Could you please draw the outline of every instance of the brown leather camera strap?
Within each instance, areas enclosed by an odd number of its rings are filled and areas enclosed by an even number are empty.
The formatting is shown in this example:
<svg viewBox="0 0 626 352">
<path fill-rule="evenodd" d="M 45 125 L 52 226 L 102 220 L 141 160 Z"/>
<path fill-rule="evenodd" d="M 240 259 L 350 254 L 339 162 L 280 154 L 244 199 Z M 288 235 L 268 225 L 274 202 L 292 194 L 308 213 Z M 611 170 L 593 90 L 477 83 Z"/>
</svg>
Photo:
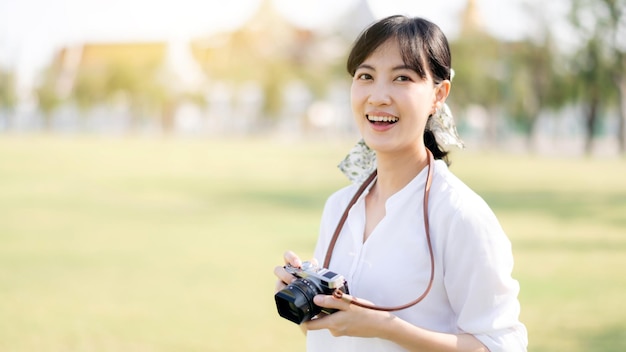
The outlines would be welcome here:
<svg viewBox="0 0 626 352">
<path fill-rule="evenodd" d="M 382 311 L 396 311 L 408 308 L 422 301 L 427 295 L 432 288 L 434 277 L 434 256 L 429 228 L 428 211 L 428 202 L 430 189 L 432 181 L 434 158 L 430 150 L 426 149 L 428 156 L 428 173 L 424 188 L 423 209 L 424 226 L 430 257 L 430 277 L 428 285 L 423 293 L 415 300 L 400 306 L 390 307 L 381 307 L 361 302 L 355 297 L 345 295 L 341 290 L 335 290 L 333 296 L 340 299 L 348 299 L 350 303 L 359 306 L 370 309 Z M 328 268 L 336 242 L 348 216 L 350 210 L 365 190 L 372 183 L 378 172 L 374 171 L 363 183 L 357 191 L 346 208 L 337 226 L 330 243 L 327 251 L 323 267 Z"/>
</svg>

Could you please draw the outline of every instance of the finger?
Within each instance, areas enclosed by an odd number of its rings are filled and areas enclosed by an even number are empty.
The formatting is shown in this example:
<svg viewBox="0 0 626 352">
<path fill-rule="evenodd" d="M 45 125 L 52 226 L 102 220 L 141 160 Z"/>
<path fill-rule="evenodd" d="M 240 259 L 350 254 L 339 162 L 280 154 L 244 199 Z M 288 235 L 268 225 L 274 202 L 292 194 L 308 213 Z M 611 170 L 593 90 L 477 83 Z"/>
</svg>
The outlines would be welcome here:
<svg viewBox="0 0 626 352">
<path fill-rule="evenodd" d="M 314 303 L 321 307 L 334 309 L 343 310 L 347 309 L 349 305 L 349 301 L 345 301 L 342 299 L 337 298 L 332 295 L 316 295 L 314 298 Z"/>
<path fill-rule="evenodd" d="M 302 264 L 302 262 L 300 258 L 292 251 L 286 251 L 283 256 L 286 264 L 289 264 L 295 267 L 300 268 L 301 268 Z"/>
<path fill-rule="evenodd" d="M 330 316 L 320 314 L 317 318 L 302 323 L 301 325 L 304 329 L 305 330 L 319 330 L 326 329 L 329 327 L 329 323 L 326 319 L 330 317 Z"/>
<path fill-rule="evenodd" d="M 300 325 L 306 330 L 315 330 L 330 329 L 333 325 L 333 314 L 328 314 L 323 312 L 318 314 L 314 319 L 304 322 Z M 319 301 L 324 301 L 325 299 L 320 298 Z M 326 297 L 332 298 L 330 295 Z"/>
<path fill-rule="evenodd" d="M 283 281 L 279 279 L 280 280 L 276 280 L 275 286 L 275 290 L 274 292 L 275 294 L 282 290 L 287 286 Z"/>
<path fill-rule="evenodd" d="M 275 276 L 279 278 L 284 284 L 288 284 L 292 282 L 292 281 L 296 279 L 296 277 L 289 273 L 281 266 L 277 266 L 274 268 L 274 272 Z"/>
</svg>

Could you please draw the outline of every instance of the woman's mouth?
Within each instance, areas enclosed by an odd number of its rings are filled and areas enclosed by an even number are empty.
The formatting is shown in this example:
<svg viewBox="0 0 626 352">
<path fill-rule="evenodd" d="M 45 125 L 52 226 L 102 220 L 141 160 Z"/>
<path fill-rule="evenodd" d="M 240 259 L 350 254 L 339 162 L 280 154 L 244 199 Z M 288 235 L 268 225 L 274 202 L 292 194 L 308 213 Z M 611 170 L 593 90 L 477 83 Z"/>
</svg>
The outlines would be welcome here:
<svg viewBox="0 0 626 352">
<path fill-rule="evenodd" d="M 367 120 L 371 123 L 372 123 L 376 125 L 388 125 L 396 123 L 399 119 L 397 117 L 393 116 L 385 115 L 386 116 L 370 115 L 366 115 Z"/>
</svg>

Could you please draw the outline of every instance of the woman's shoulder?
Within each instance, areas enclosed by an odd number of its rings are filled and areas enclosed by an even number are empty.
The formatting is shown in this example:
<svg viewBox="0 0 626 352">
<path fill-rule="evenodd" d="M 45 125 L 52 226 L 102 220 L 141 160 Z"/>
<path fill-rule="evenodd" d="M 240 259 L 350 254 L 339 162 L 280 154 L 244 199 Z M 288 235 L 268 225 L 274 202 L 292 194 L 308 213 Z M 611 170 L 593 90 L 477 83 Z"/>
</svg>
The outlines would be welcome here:
<svg viewBox="0 0 626 352">
<path fill-rule="evenodd" d="M 337 207 L 341 208 L 345 208 L 348 204 L 354 195 L 357 191 L 359 186 L 358 184 L 351 184 L 343 187 L 339 189 L 334 192 L 327 198 L 325 208 L 331 207 L 335 208 Z"/>
<path fill-rule="evenodd" d="M 432 206 L 455 213 L 459 212 L 482 213 L 486 212 L 491 213 L 491 209 L 482 197 L 452 172 L 443 161 L 437 161 L 435 165 L 435 172 L 432 183 L 430 201 Z"/>
<path fill-rule="evenodd" d="M 484 199 L 456 176 L 443 164 L 437 171 L 433 180 L 429 205 L 429 214 L 433 228 L 437 228 L 443 239 L 453 237 L 457 243 L 465 243 L 460 238 L 473 239 L 489 238 L 494 244 L 496 238 L 502 239 L 504 243 L 508 241 L 496 215 Z M 468 242 L 475 245 L 482 242 L 478 241 L 474 242 Z"/>
</svg>

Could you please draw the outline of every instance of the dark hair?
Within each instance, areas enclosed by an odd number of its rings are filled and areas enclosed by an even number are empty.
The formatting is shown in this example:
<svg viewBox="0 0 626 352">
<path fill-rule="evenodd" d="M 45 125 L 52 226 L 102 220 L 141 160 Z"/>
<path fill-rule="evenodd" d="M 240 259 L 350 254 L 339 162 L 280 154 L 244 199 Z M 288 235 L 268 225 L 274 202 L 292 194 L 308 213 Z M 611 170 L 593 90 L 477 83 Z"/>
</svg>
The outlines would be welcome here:
<svg viewBox="0 0 626 352">
<path fill-rule="evenodd" d="M 435 24 L 425 19 L 417 17 L 411 18 L 400 15 L 393 15 L 385 18 L 371 25 L 362 32 L 354 43 L 347 61 L 347 71 L 353 77 L 357 69 L 377 48 L 391 38 L 395 38 L 398 43 L 404 64 L 415 71 L 422 79 L 426 79 L 429 72 L 435 84 L 451 79 L 451 58 L 449 46 L 447 39 L 439 27 Z M 437 144 L 432 131 L 427 130 L 424 134 L 424 142 L 426 146 L 433 154 L 436 159 L 442 159 L 448 163 L 447 152 Z"/>
</svg>

